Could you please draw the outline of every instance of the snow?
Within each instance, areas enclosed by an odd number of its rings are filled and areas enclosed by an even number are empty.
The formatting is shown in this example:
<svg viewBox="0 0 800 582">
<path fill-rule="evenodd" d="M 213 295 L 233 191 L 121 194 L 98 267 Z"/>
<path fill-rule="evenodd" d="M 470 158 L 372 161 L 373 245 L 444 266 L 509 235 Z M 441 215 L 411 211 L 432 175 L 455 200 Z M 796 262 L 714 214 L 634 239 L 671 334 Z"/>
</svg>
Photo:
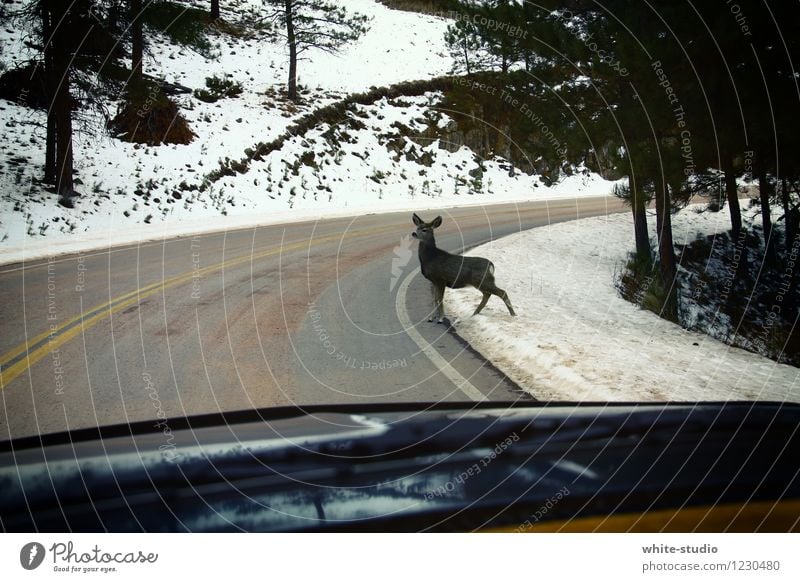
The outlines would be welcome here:
<svg viewBox="0 0 800 582">
<path fill-rule="evenodd" d="M 438 209 L 455 206 L 608 195 L 615 184 L 583 169 L 548 188 L 538 177 L 516 171 L 511 176 L 503 159 L 483 160 L 484 174 L 478 187 L 470 174 L 482 162 L 465 146 L 453 153 L 440 148 L 438 142 L 403 136 L 405 129 L 422 131 L 428 123 L 437 127 L 445 116 L 433 107 L 438 95 L 431 93 L 417 97 L 382 100 L 370 106 L 358 106 L 352 117 L 364 126 L 354 131 L 343 123 L 333 128 L 325 124 L 290 139 L 281 148 L 251 163 L 247 172 L 221 178 L 206 192 L 184 191 L 180 200 L 172 198 L 176 178 L 164 183 L 165 177 L 153 186 L 149 198 L 139 198 L 122 192 L 95 198 L 95 212 L 87 213 L 81 201 L 74 210 L 65 209 L 45 197 L 34 207 L 29 193 L 20 190 L 2 198 L 3 216 L 19 216 L 24 213 L 12 210 L 14 206 L 23 207 L 26 220 L 3 221 L 0 264 L 27 261 L 57 255 L 216 231 L 352 215 L 356 213 Z M 180 165 L 182 146 L 159 146 L 158 164 Z M 121 156 L 107 163 L 133 172 L 134 156 Z M 390 151 L 386 145 L 400 140 L 402 151 Z M 315 162 L 311 166 L 300 162 L 312 152 Z M 49 226 L 63 225 L 61 232 L 49 233 Z M 416 161 L 427 154 L 430 164 Z M 164 165 L 154 167 L 163 177 Z M 140 223 L 149 216 L 153 224 Z M 83 161 L 91 155 L 87 148 Z"/>
<path fill-rule="evenodd" d="M 281 99 L 289 65 L 284 46 L 259 38 L 235 38 L 211 32 L 208 56 L 171 43 L 166 36 L 149 33 L 144 72 L 193 89 L 204 88 L 207 75 L 228 76 L 242 85 L 242 95 L 207 104 L 189 95 L 176 97 L 182 113 L 198 136 L 191 144 L 150 146 L 122 142 L 109 136 L 99 115 L 90 122 L 90 133 L 77 133 L 74 144 L 79 196 L 73 210 L 56 205 L 56 197 L 42 189 L 37 180 L 43 163 L 44 114 L 0 99 L 5 138 L 0 143 L 0 264 L 197 233 L 354 214 L 609 194 L 613 184 L 579 167 L 576 174 L 549 188 L 536 176 L 509 172 L 503 159 L 482 161 L 485 171 L 478 185 L 469 174 L 481 162 L 466 147 L 454 153 L 439 148 L 440 143 L 407 138 L 407 132 L 447 126 L 451 119 L 435 109 L 437 94 L 383 101 L 357 108 L 358 120 L 366 127 L 341 131 L 353 118 L 342 120 L 341 127 L 318 126 L 306 134 L 288 139 L 281 149 L 250 165 L 248 172 L 223 178 L 201 193 L 197 188 L 209 172 L 217 169 L 222 159 L 242 160 L 246 149 L 278 138 L 303 115 L 345 98 L 347 94 L 403 81 L 432 78 L 448 73 L 453 65 L 444 41 L 446 19 L 390 9 L 371 0 L 346 0 L 346 9 L 370 16 L 369 32 L 336 55 L 310 51 L 298 67 L 300 82 L 307 90 L 299 107 Z M 231 23 L 264 10 L 259 0 L 222 3 L 222 15 Z M 1 53 L 24 57 L 23 35 L 18 28 L 0 30 Z M 316 168 L 300 161 L 306 153 L 314 152 Z M 110 99 L 105 105 L 113 114 L 118 103 Z M 431 158 L 431 165 L 422 165 L 413 157 Z M 390 144 L 403 143 L 402 151 L 389 151 Z M 324 137 L 326 129 L 335 134 L 335 140 Z M 205 9 L 205 2 L 192 3 Z"/>
<path fill-rule="evenodd" d="M 480 298 L 474 289 L 449 290 L 445 297 L 445 311 L 453 318 L 456 331 L 494 364 L 536 398 L 583 401 L 748 400 L 800 401 L 800 370 L 723 343 L 710 336 L 681 328 L 621 298 L 614 286 L 615 275 L 620 272 L 633 245 L 633 227 L 630 212 L 557 224 L 518 233 L 473 249 L 466 255 L 483 256 L 495 263 L 497 285 L 507 290 L 518 317 L 511 317 L 500 299 L 493 297 L 479 316 L 471 316 Z M 728 212 L 698 213 L 695 205 L 678 213 L 673 219 L 675 245 L 693 241 L 698 233 L 711 234 L 728 229 Z M 650 233 L 655 232 L 655 216 L 649 215 Z"/>
<path fill-rule="evenodd" d="M 407 80 L 432 78 L 450 73 L 452 61 L 444 41 L 448 21 L 442 18 L 390 9 L 372 0 L 349 0 L 341 3 L 350 11 L 370 16 L 369 29 L 366 34 L 338 55 L 319 54 L 304 64 L 305 72 L 300 72 L 299 82 L 310 85 L 316 83 L 348 92 L 362 91 L 372 86 L 384 86 Z"/>
</svg>

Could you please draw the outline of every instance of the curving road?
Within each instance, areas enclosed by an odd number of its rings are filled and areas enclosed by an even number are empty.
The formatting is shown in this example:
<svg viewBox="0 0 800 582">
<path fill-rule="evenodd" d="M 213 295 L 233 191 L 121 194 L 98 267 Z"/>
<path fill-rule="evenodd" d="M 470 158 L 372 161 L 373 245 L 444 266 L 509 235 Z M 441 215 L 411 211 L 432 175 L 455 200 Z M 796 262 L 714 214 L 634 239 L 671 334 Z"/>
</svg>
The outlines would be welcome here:
<svg viewBox="0 0 800 582">
<path fill-rule="evenodd" d="M 415 240 L 403 238 L 412 232 L 411 211 L 272 226 L 174 239 L 0 267 L 0 371 L 0 439 L 107 424 L 258 407 L 358 402 L 458 401 L 487 399 L 505 401 L 529 397 L 443 326 L 429 323 L 430 291 L 426 281 L 419 275 Z M 555 222 L 622 211 L 624 207 L 613 198 L 586 198 L 556 201 L 457 208 L 420 213 L 424 217 L 442 214 L 445 222 L 437 234 L 437 244 L 451 252 L 518 231 Z"/>
</svg>

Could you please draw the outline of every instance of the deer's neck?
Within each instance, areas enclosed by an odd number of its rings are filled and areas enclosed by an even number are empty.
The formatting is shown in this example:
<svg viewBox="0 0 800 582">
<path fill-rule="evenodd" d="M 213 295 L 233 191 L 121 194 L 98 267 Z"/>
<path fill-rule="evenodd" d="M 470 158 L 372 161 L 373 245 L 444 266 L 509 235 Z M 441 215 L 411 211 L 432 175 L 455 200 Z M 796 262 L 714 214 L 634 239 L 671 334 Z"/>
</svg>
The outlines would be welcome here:
<svg viewBox="0 0 800 582">
<path fill-rule="evenodd" d="M 420 263 L 423 264 L 427 262 L 431 259 L 435 257 L 440 251 L 436 246 L 435 239 L 431 238 L 429 241 L 420 241 L 418 252 Z"/>
</svg>

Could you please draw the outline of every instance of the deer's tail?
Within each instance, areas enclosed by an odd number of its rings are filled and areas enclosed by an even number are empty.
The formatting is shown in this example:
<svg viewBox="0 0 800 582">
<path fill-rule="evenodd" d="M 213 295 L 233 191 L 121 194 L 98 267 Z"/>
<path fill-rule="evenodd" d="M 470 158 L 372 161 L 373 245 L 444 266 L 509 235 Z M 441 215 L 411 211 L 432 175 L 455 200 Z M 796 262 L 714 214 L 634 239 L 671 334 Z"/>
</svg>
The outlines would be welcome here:
<svg viewBox="0 0 800 582">
<path fill-rule="evenodd" d="M 488 271 L 490 275 L 494 276 L 495 268 L 494 264 L 490 261 L 488 261 Z"/>
</svg>

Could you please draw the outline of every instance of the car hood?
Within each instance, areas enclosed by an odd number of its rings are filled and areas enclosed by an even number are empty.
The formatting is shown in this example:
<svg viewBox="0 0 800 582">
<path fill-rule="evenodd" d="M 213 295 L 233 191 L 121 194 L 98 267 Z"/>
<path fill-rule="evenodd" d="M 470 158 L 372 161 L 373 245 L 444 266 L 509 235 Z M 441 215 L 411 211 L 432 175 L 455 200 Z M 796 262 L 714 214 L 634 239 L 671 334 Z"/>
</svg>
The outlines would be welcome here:
<svg viewBox="0 0 800 582">
<path fill-rule="evenodd" d="M 572 519 L 615 511 L 653 511 L 660 508 L 800 498 L 797 464 L 800 453 L 800 406 L 780 403 L 690 403 L 647 405 L 629 404 L 437 404 L 414 405 L 328 406 L 258 410 L 75 431 L 0 443 L 0 515 L 5 531 L 138 531 L 469 530 L 523 523 L 546 507 L 546 519 Z"/>
</svg>

